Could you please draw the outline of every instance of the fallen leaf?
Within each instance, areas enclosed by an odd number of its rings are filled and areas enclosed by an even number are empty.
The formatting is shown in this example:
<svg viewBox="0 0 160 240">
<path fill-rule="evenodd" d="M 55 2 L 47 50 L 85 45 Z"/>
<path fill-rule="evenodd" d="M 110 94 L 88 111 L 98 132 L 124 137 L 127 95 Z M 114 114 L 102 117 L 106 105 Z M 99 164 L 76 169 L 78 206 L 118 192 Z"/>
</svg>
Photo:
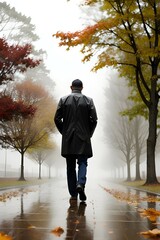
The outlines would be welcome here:
<svg viewBox="0 0 160 240">
<path fill-rule="evenodd" d="M 27 228 L 30 229 L 35 229 L 36 227 L 32 225 L 31 225 Z"/>
<path fill-rule="evenodd" d="M 10 236 L 2 232 L 0 232 L 0 240 L 12 240 L 14 239 Z"/>
<path fill-rule="evenodd" d="M 59 237 L 64 233 L 64 232 L 63 228 L 59 227 L 57 227 L 51 231 L 53 234 Z"/>
<path fill-rule="evenodd" d="M 148 195 L 150 196 L 141 197 L 137 194 L 128 193 L 124 192 L 114 189 L 110 189 L 103 187 L 102 187 L 104 190 L 113 196 L 117 199 L 121 201 L 125 201 L 132 205 L 137 206 L 139 202 L 145 201 L 150 202 L 159 202 L 160 200 L 160 198 L 156 196 Z"/>
<path fill-rule="evenodd" d="M 141 235 L 145 235 L 154 236 L 160 236 L 160 230 L 156 228 L 156 229 L 145 231 L 147 232 L 140 232 Z"/>
<path fill-rule="evenodd" d="M 157 210 L 152 208 L 147 208 L 149 209 L 139 209 L 138 212 L 140 212 L 141 217 L 147 217 L 151 222 L 155 222 L 158 216 L 159 218 L 160 214 L 160 211 Z"/>
<path fill-rule="evenodd" d="M 11 191 L 4 193 L 0 195 L 0 202 L 5 202 L 10 199 L 14 197 L 19 197 L 23 192 L 23 194 L 27 194 L 27 193 L 35 191 L 36 190 L 24 189 L 26 190 L 18 191 Z"/>
</svg>

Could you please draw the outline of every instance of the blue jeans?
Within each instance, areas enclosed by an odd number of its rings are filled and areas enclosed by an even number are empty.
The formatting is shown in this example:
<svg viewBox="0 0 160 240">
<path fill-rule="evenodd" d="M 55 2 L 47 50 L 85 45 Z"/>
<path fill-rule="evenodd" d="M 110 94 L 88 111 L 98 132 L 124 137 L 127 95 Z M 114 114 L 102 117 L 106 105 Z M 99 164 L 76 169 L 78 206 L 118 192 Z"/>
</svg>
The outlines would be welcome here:
<svg viewBox="0 0 160 240">
<path fill-rule="evenodd" d="M 87 157 L 84 156 L 74 157 L 71 156 L 66 158 L 67 170 L 67 177 L 68 189 L 71 196 L 77 196 L 77 193 L 76 188 L 77 184 L 80 184 L 84 186 L 85 188 L 86 180 L 87 168 L 88 164 Z M 78 169 L 78 173 L 77 175 L 76 168 L 76 160 L 77 159 Z"/>
</svg>

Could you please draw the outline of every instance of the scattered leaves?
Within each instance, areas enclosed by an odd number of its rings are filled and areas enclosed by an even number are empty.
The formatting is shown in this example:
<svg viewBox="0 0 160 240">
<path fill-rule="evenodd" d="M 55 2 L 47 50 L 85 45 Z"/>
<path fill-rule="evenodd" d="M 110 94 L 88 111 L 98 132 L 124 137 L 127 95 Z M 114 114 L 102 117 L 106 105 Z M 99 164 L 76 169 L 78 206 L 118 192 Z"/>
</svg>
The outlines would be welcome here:
<svg viewBox="0 0 160 240">
<path fill-rule="evenodd" d="M 141 235 L 147 235 L 153 237 L 160 236 L 160 230 L 156 228 L 155 229 L 146 231 L 147 232 L 140 232 Z"/>
<path fill-rule="evenodd" d="M 0 232 L 0 240 L 12 240 L 14 239 L 10 236 L 2 232 Z"/>
<path fill-rule="evenodd" d="M 149 195 L 144 197 L 141 197 L 137 194 L 126 193 L 118 190 L 105 188 L 104 187 L 102 188 L 117 199 L 121 201 L 125 201 L 129 204 L 134 205 L 138 205 L 138 203 L 143 201 L 152 202 L 156 202 L 160 201 L 160 198 L 156 196 Z"/>
<path fill-rule="evenodd" d="M 117 199 L 121 201 L 125 201 L 129 204 L 136 205 L 138 205 L 138 203 L 143 201 L 150 202 L 159 202 L 160 200 L 157 196 L 152 196 L 152 195 L 144 197 L 141 197 L 137 194 L 126 193 L 118 190 L 105 188 L 104 187 L 102 188 Z M 160 217 L 160 211 L 157 210 L 153 208 L 150 208 L 146 209 L 138 209 L 138 213 L 139 212 L 141 217 L 147 217 L 152 223 L 155 222 L 156 222 L 157 218 Z M 148 237 L 153 236 L 151 237 L 160 236 L 160 230 L 156 228 L 156 229 L 145 231 L 147 232 L 140 232 L 141 235 L 145 235 Z"/>
<path fill-rule="evenodd" d="M 139 211 L 141 216 L 143 217 L 147 217 L 151 222 L 155 222 L 158 216 L 159 218 L 160 214 L 160 211 L 156 210 L 152 208 L 147 208 L 149 209 L 141 209 L 137 210 Z"/>
<path fill-rule="evenodd" d="M 64 229 L 60 227 L 57 227 L 50 232 L 52 233 L 56 236 L 59 237 L 64 233 Z"/>
<path fill-rule="evenodd" d="M 129 204 L 132 204 L 137 205 L 139 201 L 139 199 L 140 199 L 138 195 L 129 193 L 127 193 L 113 189 L 109 189 L 105 188 L 103 189 L 108 192 L 108 193 L 112 195 L 117 199 L 121 201 L 125 201 Z"/>
<path fill-rule="evenodd" d="M 21 191 L 14 191 L 4 192 L 4 193 L 0 195 L 0 202 L 5 202 L 13 197 L 18 197 L 22 194 L 29 194 L 27 193 L 34 191 L 29 189 L 25 189 Z"/>
</svg>

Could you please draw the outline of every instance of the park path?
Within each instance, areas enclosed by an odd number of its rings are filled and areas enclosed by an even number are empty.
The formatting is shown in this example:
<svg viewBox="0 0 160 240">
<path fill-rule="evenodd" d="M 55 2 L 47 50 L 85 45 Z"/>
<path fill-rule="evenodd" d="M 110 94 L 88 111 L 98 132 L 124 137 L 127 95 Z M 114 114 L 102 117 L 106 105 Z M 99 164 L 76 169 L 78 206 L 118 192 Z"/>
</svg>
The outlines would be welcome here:
<svg viewBox="0 0 160 240">
<path fill-rule="evenodd" d="M 149 203 L 145 200 L 138 205 L 128 203 L 128 201 L 119 200 L 103 188 L 119 191 L 122 191 L 131 194 L 136 194 L 142 197 L 147 196 L 147 193 L 128 189 L 119 185 L 115 185 L 106 181 L 94 180 L 89 180 L 86 189 L 87 199 L 86 203 L 76 201 L 70 202 L 66 184 L 66 179 L 53 179 L 42 185 L 30 186 L 26 188 L 17 188 L 0 191 L 0 199 L 4 194 L 8 194 L 8 199 L 6 195 L 5 201 L 0 201 L 0 231 L 10 236 L 15 240 L 62 240 L 60 239 L 73 240 L 138 240 L 147 239 L 140 232 L 159 227 L 155 225 L 147 218 L 141 218 L 138 208 L 142 208 L 152 207 L 158 209 L 159 207 L 159 202 L 155 202 Z"/>
</svg>

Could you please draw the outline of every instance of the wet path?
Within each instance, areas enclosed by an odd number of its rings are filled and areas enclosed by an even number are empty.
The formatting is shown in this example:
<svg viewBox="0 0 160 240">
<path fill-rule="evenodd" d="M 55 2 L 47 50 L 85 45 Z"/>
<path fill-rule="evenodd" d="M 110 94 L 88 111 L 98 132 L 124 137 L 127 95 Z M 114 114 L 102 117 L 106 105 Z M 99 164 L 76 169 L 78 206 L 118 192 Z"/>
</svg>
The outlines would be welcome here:
<svg viewBox="0 0 160 240">
<path fill-rule="evenodd" d="M 98 183 L 90 182 L 86 188 L 87 198 L 86 204 L 82 203 L 79 201 L 70 204 L 69 197 L 66 187 L 66 182 L 63 180 L 56 180 L 40 186 L 29 187 L 23 191 L 22 190 L 17 194 L 18 189 L 15 189 L 15 196 L 5 202 L 0 202 L 0 231 L 12 236 L 14 240 L 52 240 L 56 239 L 77 240 L 135 240 L 147 239 L 143 237 L 145 236 L 138 234 L 142 231 L 146 231 L 153 228 L 153 226 L 147 218 L 142 218 L 138 212 L 136 207 L 125 202 L 119 201 L 110 194 L 104 190 L 101 186 L 112 188 L 114 188 L 107 183 L 102 183 L 99 185 Z M 147 202 L 142 202 L 143 207 L 151 207 L 159 208 L 159 203 L 153 203 L 149 206 Z M 51 231 L 59 227 L 63 228 L 64 232 L 57 231 L 56 234 Z M 139 193 L 142 195 L 146 195 L 146 193 Z M 6 192 L 10 192 L 14 190 L 9 190 Z M 0 195 L 3 193 L 1 190 Z M 123 190 L 128 191 L 124 188 Z"/>
</svg>

